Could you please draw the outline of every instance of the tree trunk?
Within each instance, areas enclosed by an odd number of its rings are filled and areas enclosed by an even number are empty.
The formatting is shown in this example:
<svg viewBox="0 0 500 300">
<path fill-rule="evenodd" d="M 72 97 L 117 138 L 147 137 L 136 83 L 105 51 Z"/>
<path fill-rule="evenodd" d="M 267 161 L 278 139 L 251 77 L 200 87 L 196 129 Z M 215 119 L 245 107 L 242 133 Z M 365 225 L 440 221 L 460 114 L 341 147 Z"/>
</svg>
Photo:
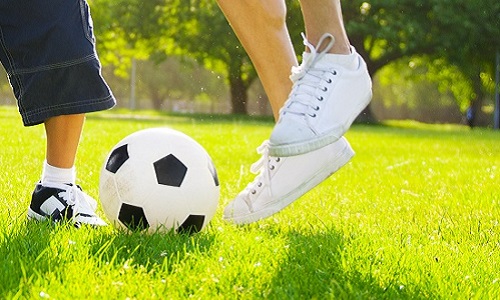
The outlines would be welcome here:
<svg viewBox="0 0 500 300">
<path fill-rule="evenodd" d="M 483 96 L 482 88 L 482 84 L 481 80 L 480 75 L 478 75 L 473 78 L 472 82 L 475 96 L 475 98 L 471 100 L 471 103 L 467 112 L 466 116 L 468 124 L 471 128 L 476 126 L 478 125 L 477 118 L 480 114 L 483 102 L 484 94 Z"/>
<path fill-rule="evenodd" d="M 354 123 L 373 124 L 377 123 L 377 121 L 371 109 L 370 103 L 358 116 L 355 120 Z"/>
<path fill-rule="evenodd" d="M 242 62 L 241 58 L 233 57 L 229 63 L 229 75 L 230 95 L 232 108 L 231 109 L 232 114 L 239 114 L 248 115 L 247 107 L 248 97 L 247 91 L 248 87 L 242 76 Z"/>
<path fill-rule="evenodd" d="M 230 93 L 232 108 L 231 112 L 234 114 L 241 114 L 246 115 L 248 114 L 247 107 L 248 97 L 247 92 L 247 88 L 241 77 L 231 76 L 230 80 Z"/>
<path fill-rule="evenodd" d="M 157 91 L 155 88 L 151 88 L 150 91 L 150 96 L 153 108 L 153 109 L 158 110 L 160 111 L 163 100 L 161 96 Z"/>
</svg>

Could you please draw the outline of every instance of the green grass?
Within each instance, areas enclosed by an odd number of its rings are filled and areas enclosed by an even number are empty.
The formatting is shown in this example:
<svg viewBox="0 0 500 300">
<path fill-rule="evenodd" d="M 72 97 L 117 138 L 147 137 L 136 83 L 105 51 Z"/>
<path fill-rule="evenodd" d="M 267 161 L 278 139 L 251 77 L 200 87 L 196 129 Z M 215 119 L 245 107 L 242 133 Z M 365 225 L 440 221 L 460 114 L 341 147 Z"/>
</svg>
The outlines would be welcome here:
<svg viewBox="0 0 500 300">
<path fill-rule="evenodd" d="M 376 126 L 355 126 L 346 134 L 357 154 L 348 165 L 281 213 L 252 225 L 237 227 L 222 221 L 222 209 L 253 177 L 247 170 L 258 157 L 254 149 L 271 133 L 272 123 L 269 119 L 255 119 L 243 117 L 169 115 L 149 112 L 136 115 L 126 111 L 107 112 L 89 115 L 77 160 L 78 181 L 91 196 L 98 197 L 99 173 L 106 155 L 113 145 L 128 134 L 144 128 L 166 126 L 185 132 L 200 142 L 211 155 L 217 168 L 221 184 L 220 206 L 208 228 L 195 236 L 125 234 L 110 227 L 92 230 L 25 222 L 25 215 L 34 183 L 39 179 L 44 153 L 44 127 L 23 128 L 15 108 L 0 106 L 0 298 L 107 299 L 253 299 L 257 298 L 284 299 L 336 298 L 345 299 L 498 299 L 500 295 L 500 148 L 500 133 L 484 129 L 472 130 L 462 126 L 421 124 L 409 122 L 393 122 Z"/>
</svg>

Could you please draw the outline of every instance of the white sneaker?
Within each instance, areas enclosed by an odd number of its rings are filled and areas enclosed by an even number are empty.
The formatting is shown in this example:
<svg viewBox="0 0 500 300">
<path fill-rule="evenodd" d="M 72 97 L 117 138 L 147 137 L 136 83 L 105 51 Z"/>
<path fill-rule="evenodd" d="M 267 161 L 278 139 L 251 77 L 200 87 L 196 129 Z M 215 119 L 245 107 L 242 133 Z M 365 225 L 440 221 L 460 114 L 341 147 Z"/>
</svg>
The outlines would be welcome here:
<svg viewBox="0 0 500 300">
<path fill-rule="evenodd" d="M 308 152 L 325 146 L 337 140 L 344 135 L 355 119 L 368 104 L 371 100 L 372 92 L 371 79 L 364 61 L 360 55 L 356 53 L 355 47 L 351 47 L 353 57 L 344 57 L 327 53 L 334 43 L 334 36 L 325 33 L 320 40 L 316 48 L 304 38 L 304 43 L 312 52 L 303 54 L 303 63 L 298 67 L 292 68 L 291 80 L 294 84 L 289 97 L 280 111 L 279 119 L 270 137 L 270 154 L 274 156 L 292 156 Z M 352 68 L 347 68 L 338 63 L 338 59 L 349 59 L 353 64 Z M 324 45 L 329 38 L 329 44 Z M 316 50 L 323 48 L 320 52 Z"/>
<path fill-rule="evenodd" d="M 82 224 L 86 224 L 96 226 L 103 226 L 107 225 L 105 221 L 98 217 L 95 211 L 97 207 L 97 201 L 82 191 L 79 185 L 67 184 L 53 184 L 45 186 L 39 182 L 36 185 L 28 211 L 28 218 L 36 220 L 50 220 L 54 222 L 58 222 L 67 220 L 71 220 L 77 228 Z"/>
<path fill-rule="evenodd" d="M 269 156 L 268 142 L 266 140 L 258 149 L 258 153 L 262 155 L 261 159 L 253 165 L 251 169 L 253 173 L 260 173 L 225 209 L 223 219 L 238 224 L 247 224 L 270 216 L 278 212 L 287 206 L 327 178 L 348 162 L 354 153 L 347 140 L 343 136 L 342 138 L 322 148 L 301 155 L 286 157 L 275 157 Z"/>
</svg>

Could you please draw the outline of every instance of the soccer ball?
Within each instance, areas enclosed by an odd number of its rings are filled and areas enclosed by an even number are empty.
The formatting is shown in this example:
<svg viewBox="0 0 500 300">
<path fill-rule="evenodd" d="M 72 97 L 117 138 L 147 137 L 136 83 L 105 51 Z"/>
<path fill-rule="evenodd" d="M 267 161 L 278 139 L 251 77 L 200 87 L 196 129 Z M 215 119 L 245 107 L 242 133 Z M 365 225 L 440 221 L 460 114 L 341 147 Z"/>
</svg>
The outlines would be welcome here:
<svg viewBox="0 0 500 300">
<path fill-rule="evenodd" d="M 134 231 L 160 232 L 195 233 L 203 229 L 212 218 L 217 208 L 220 189 L 215 167 L 209 155 L 203 147 L 190 137 L 178 131 L 167 128 L 152 128 L 136 132 L 126 137 L 113 147 L 106 159 L 100 174 L 99 192 L 103 210 L 110 221 L 118 228 L 124 228 Z"/>
</svg>

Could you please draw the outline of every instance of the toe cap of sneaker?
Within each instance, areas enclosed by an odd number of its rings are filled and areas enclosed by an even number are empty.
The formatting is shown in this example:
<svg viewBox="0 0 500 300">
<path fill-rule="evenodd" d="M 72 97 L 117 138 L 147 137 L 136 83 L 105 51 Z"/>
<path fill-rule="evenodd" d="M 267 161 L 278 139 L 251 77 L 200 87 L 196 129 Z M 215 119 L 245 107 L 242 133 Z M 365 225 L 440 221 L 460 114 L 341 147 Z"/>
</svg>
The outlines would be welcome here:
<svg viewBox="0 0 500 300">
<path fill-rule="evenodd" d="M 241 197 L 237 197 L 236 199 L 231 202 L 225 207 L 223 216 L 224 220 L 233 222 L 234 223 L 240 223 L 239 219 L 252 213 L 252 212 L 246 202 Z"/>
<path fill-rule="evenodd" d="M 308 126 L 298 121 L 291 119 L 283 119 L 276 125 L 269 139 L 271 144 L 276 145 L 281 145 L 292 144 L 301 142 L 309 140 L 315 137 L 316 133 Z"/>
<path fill-rule="evenodd" d="M 74 217 L 73 220 L 76 224 L 85 224 L 93 226 L 106 226 L 108 225 L 104 220 L 97 216 L 90 216 L 82 215 L 78 215 Z"/>
</svg>

